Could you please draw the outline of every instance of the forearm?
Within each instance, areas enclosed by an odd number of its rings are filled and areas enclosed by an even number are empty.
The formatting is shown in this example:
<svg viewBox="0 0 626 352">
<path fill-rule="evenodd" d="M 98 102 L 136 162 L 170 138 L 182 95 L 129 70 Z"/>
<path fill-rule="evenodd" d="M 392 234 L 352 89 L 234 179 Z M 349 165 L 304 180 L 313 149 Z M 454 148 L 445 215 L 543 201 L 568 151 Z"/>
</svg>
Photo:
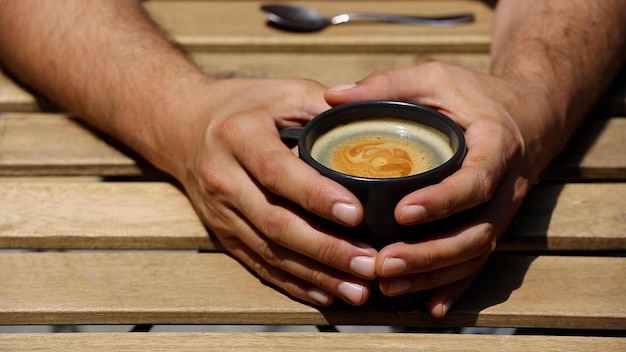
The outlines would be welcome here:
<svg viewBox="0 0 626 352">
<path fill-rule="evenodd" d="M 45 1 L 0 1 L 0 62 L 24 82 L 104 131 L 120 139 L 161 167 L 169 168 L 167 151 L 175 149 L 175 145 L 165 146 L 166 140 L 171 141 L 164 133 L 176 133 L 173 129 L 184 124 L 184 106 L 178 106 L 176 97 L 193 91 L 193 87 L 205 79 L 200 70 L 169 42 L 144 12 L 139 1 L 96 1 L 66 0 L 61 3 Z"/>
<path fill-rule="evenodd" d="M 595 103 L 624 61 L 626 50 L 626 36 L 624 24 L 626 20 L 626 2 L 619 0 L 588 1 L 582 0 L 526 0 L 522 2 L 517 0 L 501 0 L 497 6 L 492 47 L 492 73 L 511 82 L 524 98 L 520 100 L 536 115 L 522 127 L 530 142 L 534 139 L 540 141 L 540 150 L 536 150 L 538 162 L 545 165 L 560 150 L 579 124 Z"/>
</svg>

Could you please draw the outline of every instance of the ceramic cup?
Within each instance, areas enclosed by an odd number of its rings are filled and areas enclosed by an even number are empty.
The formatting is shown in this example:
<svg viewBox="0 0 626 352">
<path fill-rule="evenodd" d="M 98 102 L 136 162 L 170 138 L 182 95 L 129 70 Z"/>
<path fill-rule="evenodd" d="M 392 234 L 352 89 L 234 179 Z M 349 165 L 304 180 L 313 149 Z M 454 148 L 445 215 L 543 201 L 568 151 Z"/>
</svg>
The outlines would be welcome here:
<svg viewBox="0 0 626 352">
<path fill-rule="evenodd" d="M 379 249 L 393 242 L 419 240 L 429 235 L 415 226 L 402 226 L 394 219 L 394 209 L 401 198 L 416 190 L 439 182 L 459 169 L 466 152 L 464 134 L 458 125 L 447 116 L 428 107 L 398 101 L 366 101 L 342 105 L 328 110 L 311 120 L 302 128 L 291 128 L 280 131 L 284 143 L 297 142 L 299 157 L 324 176 L 334 180 L 345 187 L 358 197 L 364 208 L 364 220 L 359 226 L 352 228 L 327 223 L 336 234 L 360 241 Z"/>
</svg>

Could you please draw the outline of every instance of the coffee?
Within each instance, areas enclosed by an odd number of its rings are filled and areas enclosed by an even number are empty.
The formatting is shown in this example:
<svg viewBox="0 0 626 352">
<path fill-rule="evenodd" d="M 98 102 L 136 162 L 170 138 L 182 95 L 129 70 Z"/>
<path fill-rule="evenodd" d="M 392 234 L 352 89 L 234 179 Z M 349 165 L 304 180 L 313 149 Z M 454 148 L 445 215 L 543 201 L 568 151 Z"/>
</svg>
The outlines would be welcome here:
<svg viewBox="0 0 626 352">
<path fill-rule="evenodd" d="M 397 118 L 382 117 L 368 118 L 337 126 L 317 138 L 311 148 L 311 156 L 319 162 L 327 167 L 342 173 L 357 176 L 371 178 L 390 178 L 403 177 L 426 172 L 444 163 L 452 157 L 454 153 L 450 145 L 448 136 L 435 128 L 414 121 Z"/>
</svg>

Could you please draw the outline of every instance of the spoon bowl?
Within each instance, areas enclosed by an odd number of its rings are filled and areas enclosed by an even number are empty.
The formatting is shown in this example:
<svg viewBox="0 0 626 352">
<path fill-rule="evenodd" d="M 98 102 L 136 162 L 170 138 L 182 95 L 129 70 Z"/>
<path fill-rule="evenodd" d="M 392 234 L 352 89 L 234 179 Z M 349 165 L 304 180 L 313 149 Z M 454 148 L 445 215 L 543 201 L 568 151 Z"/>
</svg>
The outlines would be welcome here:
<svg viewBox="0 0 626 352">
<path fill-rule="evenodd" d="M 264 5 L 260 8 L 266 15 L 270 24 L 284 30 L 303 32 L 312 32 L 321 30 L 331 25 L 335 25 L 355 21 L 372 21 L 392 23 L 402 23 L 435 26 L 448 26 L 471 22 L 475 19 L 472 13 L 465 13 L 441 16 L 410 16 L 387 14 L 365 13 L 346 13 L 333 16 L 329 18 L 323 15 L 315 9 L 303 7 L 283 5 Z"/>
</svg>

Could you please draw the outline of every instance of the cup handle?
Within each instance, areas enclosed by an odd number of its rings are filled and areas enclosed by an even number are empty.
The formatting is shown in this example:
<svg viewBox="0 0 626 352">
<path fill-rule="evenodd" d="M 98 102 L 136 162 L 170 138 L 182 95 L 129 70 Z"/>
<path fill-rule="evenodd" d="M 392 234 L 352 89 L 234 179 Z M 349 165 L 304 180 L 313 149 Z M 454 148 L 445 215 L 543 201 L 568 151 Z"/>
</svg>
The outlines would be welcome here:
<svg viewBox="0 0 626 352">
<path fill-rule="evenodd" d="M 282 142 L 290 148 L 292 148 L 298 145 L 298 143 L 301 133 L 303 129 L 302 127 L 291 127 L 283 129 L 280 132 L 280 137 Z"/>
</svg>

